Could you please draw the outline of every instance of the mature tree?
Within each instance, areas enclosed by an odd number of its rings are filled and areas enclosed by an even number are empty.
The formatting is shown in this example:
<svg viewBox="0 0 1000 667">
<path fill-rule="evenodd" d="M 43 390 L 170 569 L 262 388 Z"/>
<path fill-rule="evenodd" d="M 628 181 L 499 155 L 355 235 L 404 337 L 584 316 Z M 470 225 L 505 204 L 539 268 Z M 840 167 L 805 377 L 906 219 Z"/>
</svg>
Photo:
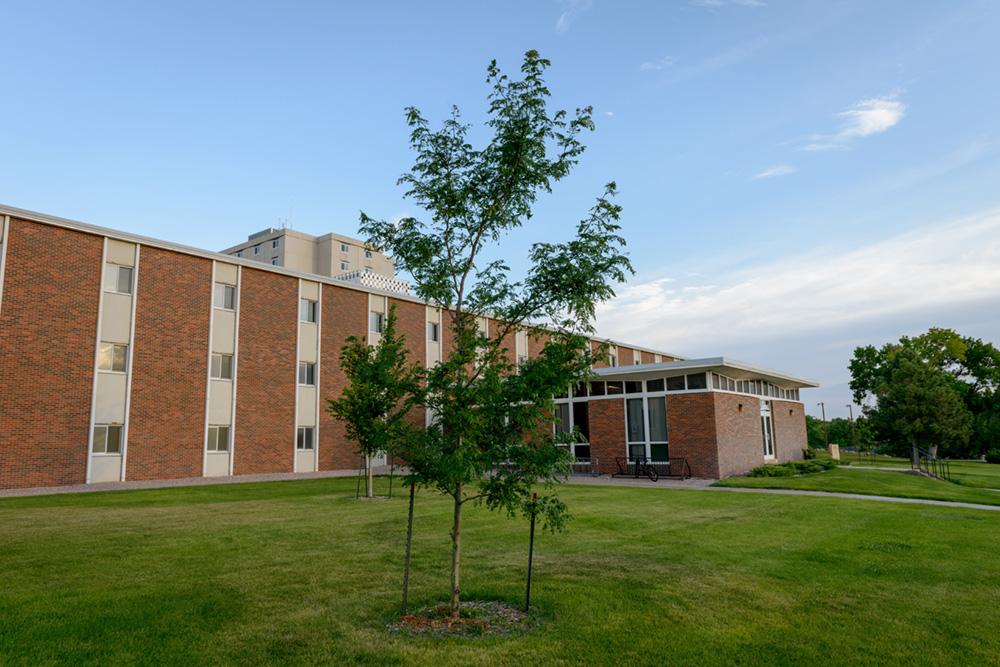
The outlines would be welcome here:
<svg viewBox="0 0 1000 667">
<path fill-rule="evenodd" d="M 865 414 L 874 417 L 880 409 L 879 396 L 887 390 L 896 366 L 896 358 L 901 354 L 943 374 L 942 378 L 960 398 L 966 408 L 973 416 L 973 427 L 966 441 L 952 441 L 943 449 L 949 456 L 978 456 L 994 446 L 1000 431 L 1000 352 L 991 344 L 972 337 L 964 337 L 951 329 L 933 328 L 914 338 L 903 336 L 897 343 L 886 344 L 879 348 L 868 346 L 857 348 L 850 363 L 851 385 L 855 401 L 864 406 Z M 901 433 L 893 430 L 891 421 L 876 420 L 873 425 L 879 439 L 897 447 L 909 448 L 911 443 L 907 442 Z"/>
<path fill-rule="evenodd" d="M 912 459 L 916 461 L 918 448 L 928 449 L 939 446 L 944 449 L 960 446 L 968 440 L 971 429 L 972 417 L 964 405 L 947 373 L 930 365 L 910 350 L 901 350 L 894 357 L 890 365 L 888 382 L 878 393 L 878 409 L 873 416 L 873 421 L 882 432 L 895 434 L 899 440 L 909 445 Z"/>
<path fill-rule="evenodd" d="M 453 502 L 450 610 L 459 613 L 463 506 L 472 500 L 514 514 L 528 510 L 533 484 L 555 482 L 569 460 L 564 451 L 553 446 L 551 433 L 552 397 L 574 383 L 588 379 L 593 355 L 587 335 L 592 333 L 596 304 L 613 296 L 613 283 L 623 281 L 631 269 L 619 231 L 620 207 L 612 202 L 616 188 L 610 183 L 567 243 L 535 243 L 529 252 L 527 273 L 516 280 L 497 247 L 506 234 L 530 221 L 537 197 L 569 174 L 584 149 L 578 134 L 594 128 L 590 108 L 550 112 L 543 74 L 550 63 L 533 50 L 525 54 L 519 80 L 503 75 L 494 60 L 487 69 L 488 99 L 487 142 L 478 149 L 456 107 L 436 131 L 415 107 L 405 110 L 416 162 L 398 181 L 407 186 L 407 195 L 425 214 L 389 223 L 362 215 L 362 229 L 370 243 L 391 253 L 400 269 L 412 276 L 417 295 L 444 310 L 448 335 L 444 361 L 427 372 L 425 402 L 434 418 L 425 435 L 405 453 L 413 478 L 450 496 Z M 539 497 L 537 509 L 548 527 L 560 527 L 567 516 L 564 504 L 548 490 Z M 516 366 L 510 348 L 519 329 L 545 344 L 540 353 Z"/>
<path fill-rule="evenodd" d="M 395 307 L 391 305 L 381 335 L 376 345 L 370 345 L 365 337 L 350 336 L 341 350 L 340 363 L 350 383 L 339 397 L 328 400 L 328 411 L 345 424 L 347 435 L 357 443 L 360 455 L 364 457 L 366 476 L 366 497 L 373 496 L 372 458 L 395 448 L 415 437 L 413 423 L 407 420 L 407 414 L 421 404 L 422 369 L 409 360 L 404 337 L 397 334 Z"/>
</svg>

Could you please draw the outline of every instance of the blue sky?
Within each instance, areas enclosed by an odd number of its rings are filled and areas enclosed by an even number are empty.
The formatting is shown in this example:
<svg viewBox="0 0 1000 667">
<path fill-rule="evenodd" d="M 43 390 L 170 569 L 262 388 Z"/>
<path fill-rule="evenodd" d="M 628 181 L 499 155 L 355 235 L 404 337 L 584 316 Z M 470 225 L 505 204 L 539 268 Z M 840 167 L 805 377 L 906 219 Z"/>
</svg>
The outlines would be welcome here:
<svg viewBox="0 0 1000 667">
<path fill-rule="evenodd" d="M 938 324 L 1000 343 L 1000 90 L 999 3 L 983 0 L 940 2 L 693 0 L 635 2 L 537 0 L 532 2 L 346 3 L 3 3 L 4 57 L 0 63 L 0 202 L 217 250 L 280 221 L 311 233 L 355 232 L 359 209 L 388 218 L 413 212 L 394 180 L 411 163 L 402 109 L 411 103 L 438 120 L 456 103 L 472 121 L 483 118 L 485 66 L 492 57 L 513 71 L 525 50 L 535 47 L 554 62 L 548 78 L 558 106 L 594 105 L 598 125 L 582 163 L 503 249 L 516 268 L 532 241 L 564 239 L 608 179 L 620 184 L 624 229 L 637 274 L 601 312 L 600 333 L 694 356 L 724 355 L 819 379 L 825 386 L 807 395 L 810 412 L 823 399 L 832 415 L 847 412 L 846 363 L 855 344 L 879 343 Z"/>
</svg>

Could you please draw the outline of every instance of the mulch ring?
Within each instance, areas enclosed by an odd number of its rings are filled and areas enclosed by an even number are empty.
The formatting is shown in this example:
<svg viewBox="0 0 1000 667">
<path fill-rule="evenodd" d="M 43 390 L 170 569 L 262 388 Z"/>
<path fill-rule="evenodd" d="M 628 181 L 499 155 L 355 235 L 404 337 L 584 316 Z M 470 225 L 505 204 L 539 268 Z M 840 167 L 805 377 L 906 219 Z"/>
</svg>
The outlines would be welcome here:
<svg viewBox="0 0 1000 667">
<path fill-rule="evenodd" d="M 522 609 L 500 601 L 469 601 L 460 603 L 459 615 L 456 619 L 451 616 L 448 605 L 442 604 L 421 609 L 414 613 L 403 616 L 388 626 L 389 631 L 444 637 L 474 637 L 503 635 L 526 629 L 527 614 Z"/>
</svg>

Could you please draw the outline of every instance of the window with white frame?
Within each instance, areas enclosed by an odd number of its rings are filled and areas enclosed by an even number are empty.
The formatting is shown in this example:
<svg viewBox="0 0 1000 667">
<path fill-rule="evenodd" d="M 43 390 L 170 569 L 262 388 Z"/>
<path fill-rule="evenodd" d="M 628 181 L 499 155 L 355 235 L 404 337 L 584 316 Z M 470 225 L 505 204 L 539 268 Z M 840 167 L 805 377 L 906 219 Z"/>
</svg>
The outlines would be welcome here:
<svg viewBox="0 0 1000 667">
<path fill-rule="evenodd" d="M 765 458 L 774 458 L 775 454 L 774 449 L 774 440 L 772 416 L 771 405 L 771 401 L 760 401 L 760 409 L 762 432 L 763 450 Z"/>
<path fill-rule="evenodd" d="M 229 438 L 230 430 L 229 426 L 216 425 L 208 427 L 207 442 L 207 450 L 211 452 L 225 452 L 229 451 Z"/>
<path fill-rule="evenodd" d="M 341 261 L 340 264 L 340 270 L 345 271 L 349 270 L 349 262 L 345 261 Z"/>
<path fill-rule="evenodd" d="M 369 328 L 370 332 L 377 333 L 382 333 L 384 328 L 384 314 L 376 311 L 371 311 L 370 313 Z"/>
<path fill-rule="evenodd" d="M 643 398 L 628 398 L 626 402 L 626 428 L 629 459 L 634 460 L 639 457 L 646 457 L 646 435 L 643 404 Z"/>
<path fill-rule="evenodd" d="M 314 300 L 303 298 L 300 301 L 300 321 L 304 322 L 313 323 L 317 321 L 318 302 Z"/>
<path fill-rule="evenodd" d="M 104 287 L 105 291 L 115 292 L 122 294 L 131 294 L 133 286 L 133 268 L 110 263 L 107 263 L 105 270 L 105 283 Z"/>
<path fill-rule="evenodd" d="M 645 397 L 626 398 L 626 428 L 628 448 L 628 458 L 634 462 L 639 456 L 655 462 L 669 460 L 667 413 L 664 395 L 650 395 Z"/>
<path fill-rule="evenodd" d="M 271 260 L 271 265 L 275 266 L 279 265 L 279 258 L 277 257 L 273 257 Z"/>
<path fill-rule="evenodd" d="M 215 282 L 214 304 L 215 308 L 230 310 L 235 310 L 236 302 L 236 287 L 232 285 Z"/>
<path fill-rule="evenodd" d="M 302 451 L 309 451 L 314 449 L 314 427 L 298 427 L 297 432 L 296 449 Z"/>
<path fill-rule="evenodd" d="M 253 255 L 259 255 L 261 252 L 261 245 L 257 245 L 253 247 Z"/>
<path fill-rule="evenodd" d="M 617 348 L 612 345 L 609 349 L 609 367 L 618 367 L 618 357 Z"/>
<path fill-rule="evenodd" d="M 427 342 L 439 342 L 440 329 L 440 325 L 436 322 L 427 322 Z"/>
<path fill-rule="evenodd" d="M 233 354 L 212 353 L 211 358 L 211 378 L 216 379 L 233 380 Z"/>
<path fill-rule="evenodd" d="M 272 249 L 276 249 L 279 248 L 279 239 L 273 239 L 271 243 L 271 245 Z"/>
<path fill-rule="evenodd" d="M 298 383 L 301 385 L 315 385 L 315 373 L 316 367 L 315 363 L 309 362 L 299 362 L 298 369 Z"/>
<path fill-rule="evenodd" d="M 235 253 L 235 256 L 242 259 L 243 255 L 242 251 L 239 251 Z"/>
<path fill-rule="evenodd" d="M 120 454 L 122 441 L 122 426 L 118 425 L 104 424 L 98 424 L 94 426 L 93 435 L 93 443 L 92 452 L 100 454 Z"/>
<path fill-rule="evenodd" d="M 373 252 L 370 250 L 366 250 L 365 253 L 365 257 L 369 259 L 373 257 Z"/>
<path fill-rule="evenodd" d="M 102 371 L 121 372 L 127 372 L 128 345 L 112 343 L 105 343 L 101 342 L 98 361 L 98 369 Z"/>
<path fill-rule="evenodd" d="M 349 249 L 348 244 L 344 243 L 340 243 L 340 251 L 343 253 L 347 253 Z"/>
</svg>

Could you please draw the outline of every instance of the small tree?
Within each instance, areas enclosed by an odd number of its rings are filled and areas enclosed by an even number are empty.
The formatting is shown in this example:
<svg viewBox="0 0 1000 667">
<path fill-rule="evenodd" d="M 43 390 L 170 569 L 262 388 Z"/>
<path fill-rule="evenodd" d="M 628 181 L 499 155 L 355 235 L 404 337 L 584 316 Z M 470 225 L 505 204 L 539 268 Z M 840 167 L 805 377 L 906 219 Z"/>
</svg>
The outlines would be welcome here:
<svg viewBox="0 0 1000 667">
<path fill-rule="evenodd" d="M 519 81 L 502 74 L 494 61 L 487 69 L 487 82 L 492 85 L 486 127 L 492 136 L 484 147 L 474 149 L 456 108 L 440 130 L 434 131 L 416 108 L 406 109 L 416 163 L 399 181 L 408 187 L 407 195 L 427 213 L 427 221 L 412 216 L 393 223 L 362 216 L 361 228 L 371 243 L 392 253 L 398 268 L 412 275 L 417 295 L 443 309 L 450 338 L 443 362 L 427 371 L 425 402 L 435 419 L 406 455 L 412 479 L 445 493 L 453 502 L 450 609 L 457 616 L 460 596 L 462 508 L 472 500 L 511 514 L 529 512 L 533 484 L 556 482 L 569 457 L 551 442 L 552 397 L 589 377 L 593 354 L 587 334 L 592 332 L 596 304 L 613 296 L 612 283 L 623 281 L 631 268 L 618 233 L 619 206 L 611 202 L 617 190 L 612 182 L 578 226 L 574 240 L 562 244 L 536 243 L 530 251 L 527 275 L 515 281 L 496 247 L 501 238 L 530 219 L 536 198 L 569 173 L 584 149 L 577 135 L 593 128 L 590 108 L 578 109 L 572 117 L 564 111 L 549 113 L 543 73 L 550 63 L 531 50 L 524 57 Z M 521 328 L 545 344 L 540 354 L 515 367 L 508 349 Z M 567 517 L 566 507 L 552 494 L 541 494 L 536 507 L 546 527 L 559 528 Z"/>
<path fill-rule="evenodd" d="M 350 383 L 339 398 L 328 400 L 328 411 L 345 424 L 348 436 L 357 442 L 360 455 L 364 456 L 366 477 L 366 498 L 373 495 L 371 458 L 399 447 L 413 436 L 411 432 L 415 427 L 406 419 L 408 413 L 420 405 L 422 393 L 422 369 L 409 361 L 404 337 L 397 335 L 395 305 L 390 307 L 379 342 L 370 346 L 364 337 L 350 336 L 341 350 L 340 363 Z"/>
</svg>

